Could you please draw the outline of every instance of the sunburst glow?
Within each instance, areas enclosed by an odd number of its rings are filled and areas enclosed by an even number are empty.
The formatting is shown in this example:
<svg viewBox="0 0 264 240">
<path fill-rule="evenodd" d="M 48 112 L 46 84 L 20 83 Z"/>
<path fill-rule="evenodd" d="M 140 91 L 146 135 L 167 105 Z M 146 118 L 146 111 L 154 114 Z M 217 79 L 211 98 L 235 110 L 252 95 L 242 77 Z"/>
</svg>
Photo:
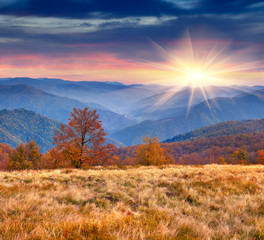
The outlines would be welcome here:
<svg viewBox="0 0 264 240">
<path fill-rule="evenodd" d="M 182 70 L 186 72 L 185 73 L 186 81 L 190 83 L 192 87 L 195 87 L 207 85 L 207 82 L 209 79 L 210 78 L 209 73 L 197 68 L 192 68 L 190 69 Z"/>
<path fill-rule="evenodd" d="M 168 100 L 183 88 L 190 87 L 191 89 L 188 105 L 187 116 L 191 106 L 197 89 L 199 89 L 199 94 L 202 94 L 210 109 L 208 94 L 210 90 L 209 86 L 217 86 L 238 85 L 245 84 L 249 81 L 253 82 L 256 81 L 263 80 L 262 72 L 263 74 L 264 66 L 263 61 L 256 60 L 253 55 L 251 49 L 240 48 L 235 50 L 234 45 L 226 41 L 208 40 L 193 40 L 191 37 L 189 32 L 187 32 L 186 36 L 181 40 L 174 43 L 170 43 L 168 48 L 164 48 L 152 41 L 151 41 L 158 53 L 159 57 L 163 59 L 156 62 L 144 61 L 140 61 L 147 65 L 164 71 L 164 79 L 160 80 L 160 78 L 157 82 L 172 86 L 171 91 L 156 103 L 155 108 L 157 108 Z"/>
<path fill-rule="evenodd" d="M 191 79 L 194 79 L 194 81 L 197 81 L 202 79 L 203 78 L 203 74 L 199 71 L 195 70 L 196 71 L 191 71 L 190 75 Z"/>
</svg>

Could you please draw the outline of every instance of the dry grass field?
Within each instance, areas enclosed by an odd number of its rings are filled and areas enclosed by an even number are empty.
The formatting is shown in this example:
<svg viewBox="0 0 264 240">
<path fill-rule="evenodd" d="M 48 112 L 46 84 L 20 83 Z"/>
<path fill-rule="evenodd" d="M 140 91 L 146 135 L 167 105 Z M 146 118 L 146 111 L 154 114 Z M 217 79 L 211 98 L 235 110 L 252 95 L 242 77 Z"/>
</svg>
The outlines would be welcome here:
<svg viewBox="0 0 264 240">
<path fill-rule="evenodd" d="M 73 169 L 30 171 L 0 172 L 0 239 L 95 239 L 237 239 L 264 239 L 264 166 L 242 166 L 208 165 L 206 166 L 170 166 L 162 168 L 154 167 L 145 167 L 121 169 L 115 168 L 80 170 Z"/>
</svg>

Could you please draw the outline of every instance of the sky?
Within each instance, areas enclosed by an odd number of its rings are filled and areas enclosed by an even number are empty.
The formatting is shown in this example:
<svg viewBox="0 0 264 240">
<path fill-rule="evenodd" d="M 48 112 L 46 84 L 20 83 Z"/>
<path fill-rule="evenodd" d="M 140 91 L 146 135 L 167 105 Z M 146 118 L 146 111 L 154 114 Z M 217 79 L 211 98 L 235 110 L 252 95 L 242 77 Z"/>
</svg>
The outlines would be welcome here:
<svg viewBox="0 0 264 240">
<path fill-rule="evenodd" d="M 264 84 L 264 1 L 251 0 L 106 0 L 0 0 L 0 77 L 40 77 L 59 78 L 75 81 L 119 81 L 126 84 L 131 83 L 138 83 L 180 84 L 202 84 L 206 85 L 221 84 Z"/>
</svg>

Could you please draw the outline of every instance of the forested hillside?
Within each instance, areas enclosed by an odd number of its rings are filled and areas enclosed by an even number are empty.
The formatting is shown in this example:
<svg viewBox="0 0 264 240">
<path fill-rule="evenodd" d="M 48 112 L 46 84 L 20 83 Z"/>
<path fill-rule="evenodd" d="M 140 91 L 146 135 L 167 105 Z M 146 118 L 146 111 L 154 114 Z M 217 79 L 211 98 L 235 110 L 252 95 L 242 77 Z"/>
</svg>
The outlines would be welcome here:
<svg viewBox="0 0 264 240">
<path fill-rule="evenodd" d="M 39 145 L 42 152 L 45 152 L 51 148 L 53 140 L 54 131 L 58 128 L 59 124 L 57 121 L 49 119 L 36 113 L 35 112 L 23 109 L 18 109 L 16 110 L 4 110 L 0 111 L 0 142 L 8 144 L 14 147 L 23 142 L 28 142 L 31 140 L 33 140 Z"/>
<path fill-rule="evenodd" d="M 204 164 L 219 163 L 223 160 L 227 163 L 239 163 L 234 159 L 234 155 L 235 151 L 240 150 L 244 151 L 247 158 L 247 162 L 252 163 L 258 163 L 258 151 L 264 149 L 264 131 L 260 132 L 254 132 L 245 134 L 245 133 L 236 135 L 232 134 L 224 136 L 212 137 L 203 138 L 192 141 L 184 142 L 180 142 L 162 143 L 161 145 L 165 150 L 173 156 L 175 163 L 180 164 Z M 137 146 L 127 147 L 118 149 L 119 156 L 123 159 L 129 159 L 129 161 L 133 163 L 135 155 L 137 150 Z"/>
<path fill-rule="evenodd" d="M 205 127 L 189 132 L 185 134 L 178 135 L 172 138 L 165 141 L 163 141 L 169 143 L 172 142 L 178 142 L 191 141 L 203 138 L 222 136 L 225 136 L 233 134 L 235 135 L 243 133 L 260 132 L 264 130 L 264 118 L 261 119 L 253 120 L 231 121 L 223 122 Z"/>
<path fill-rule="evenodd" d="M 53 147 L 52 143 L 53 141 L 54 131 L 58 129 L 59 125 L 59 122 L 50 119 L 44 116 L 38 114 L 32 111 L 24 109 L 17 109 L 15 110 L 4 110 L 0 111 L 0 143 L 8 144 L 14 148 L 19 144 L 33 140 L 38 144 L 42 153 L 44 153 Z M 112 144 L 118 147 L 124 147 L 125 145 L 107 136 L 106 135 L 105 144 Z"/>
</svg>

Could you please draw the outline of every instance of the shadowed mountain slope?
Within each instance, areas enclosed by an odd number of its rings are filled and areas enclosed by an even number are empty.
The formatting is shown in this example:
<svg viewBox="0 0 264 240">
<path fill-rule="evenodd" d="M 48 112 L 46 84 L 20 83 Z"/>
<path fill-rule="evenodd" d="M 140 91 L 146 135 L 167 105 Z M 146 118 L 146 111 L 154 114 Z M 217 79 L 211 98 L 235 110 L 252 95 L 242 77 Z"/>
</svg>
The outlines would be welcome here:
<svg viewBox="0 0 264 240">
<path fill-rule="evenodd" d="M 53 138 L 54 131 L 59 127 L 59 122 L 49 119 L 36 113 L 35 112 L 23 109 L 18 109 L 14 110 L 4 110 L 0 111 L 0 142 L 8 144 L 13 147 L 15 147 L 19 144 L 23 142 L 28 142 L 31 140 L 33 140 L 39 145 L 42 152 L 46 152 L 52 146 Z"/>
<path fill-rule="evenodd" d="M 0 109 L 12 109 L 23 108 L 31 110 L 50 118 L 61 122 L 66 123 L 69 117 L 73 107 L 80 108 L 88 107 L 91 109 L 97 108 L 100 105 L 93 103 L 89 104 L 85 104 L 76 100 L 71 99 L 54 95 L 43 91 L 28 85 L 20 84 L 16 85 L 0 85 Z M 103 124 L 103 127 L 108 131 L 112 131 L 116 129 L 121 129 L 127 127 L 136 123 L 136 121 L 123 115 L 118 114 L 111 111 L 99 108 L 97 111 Z"/>
</svg>

